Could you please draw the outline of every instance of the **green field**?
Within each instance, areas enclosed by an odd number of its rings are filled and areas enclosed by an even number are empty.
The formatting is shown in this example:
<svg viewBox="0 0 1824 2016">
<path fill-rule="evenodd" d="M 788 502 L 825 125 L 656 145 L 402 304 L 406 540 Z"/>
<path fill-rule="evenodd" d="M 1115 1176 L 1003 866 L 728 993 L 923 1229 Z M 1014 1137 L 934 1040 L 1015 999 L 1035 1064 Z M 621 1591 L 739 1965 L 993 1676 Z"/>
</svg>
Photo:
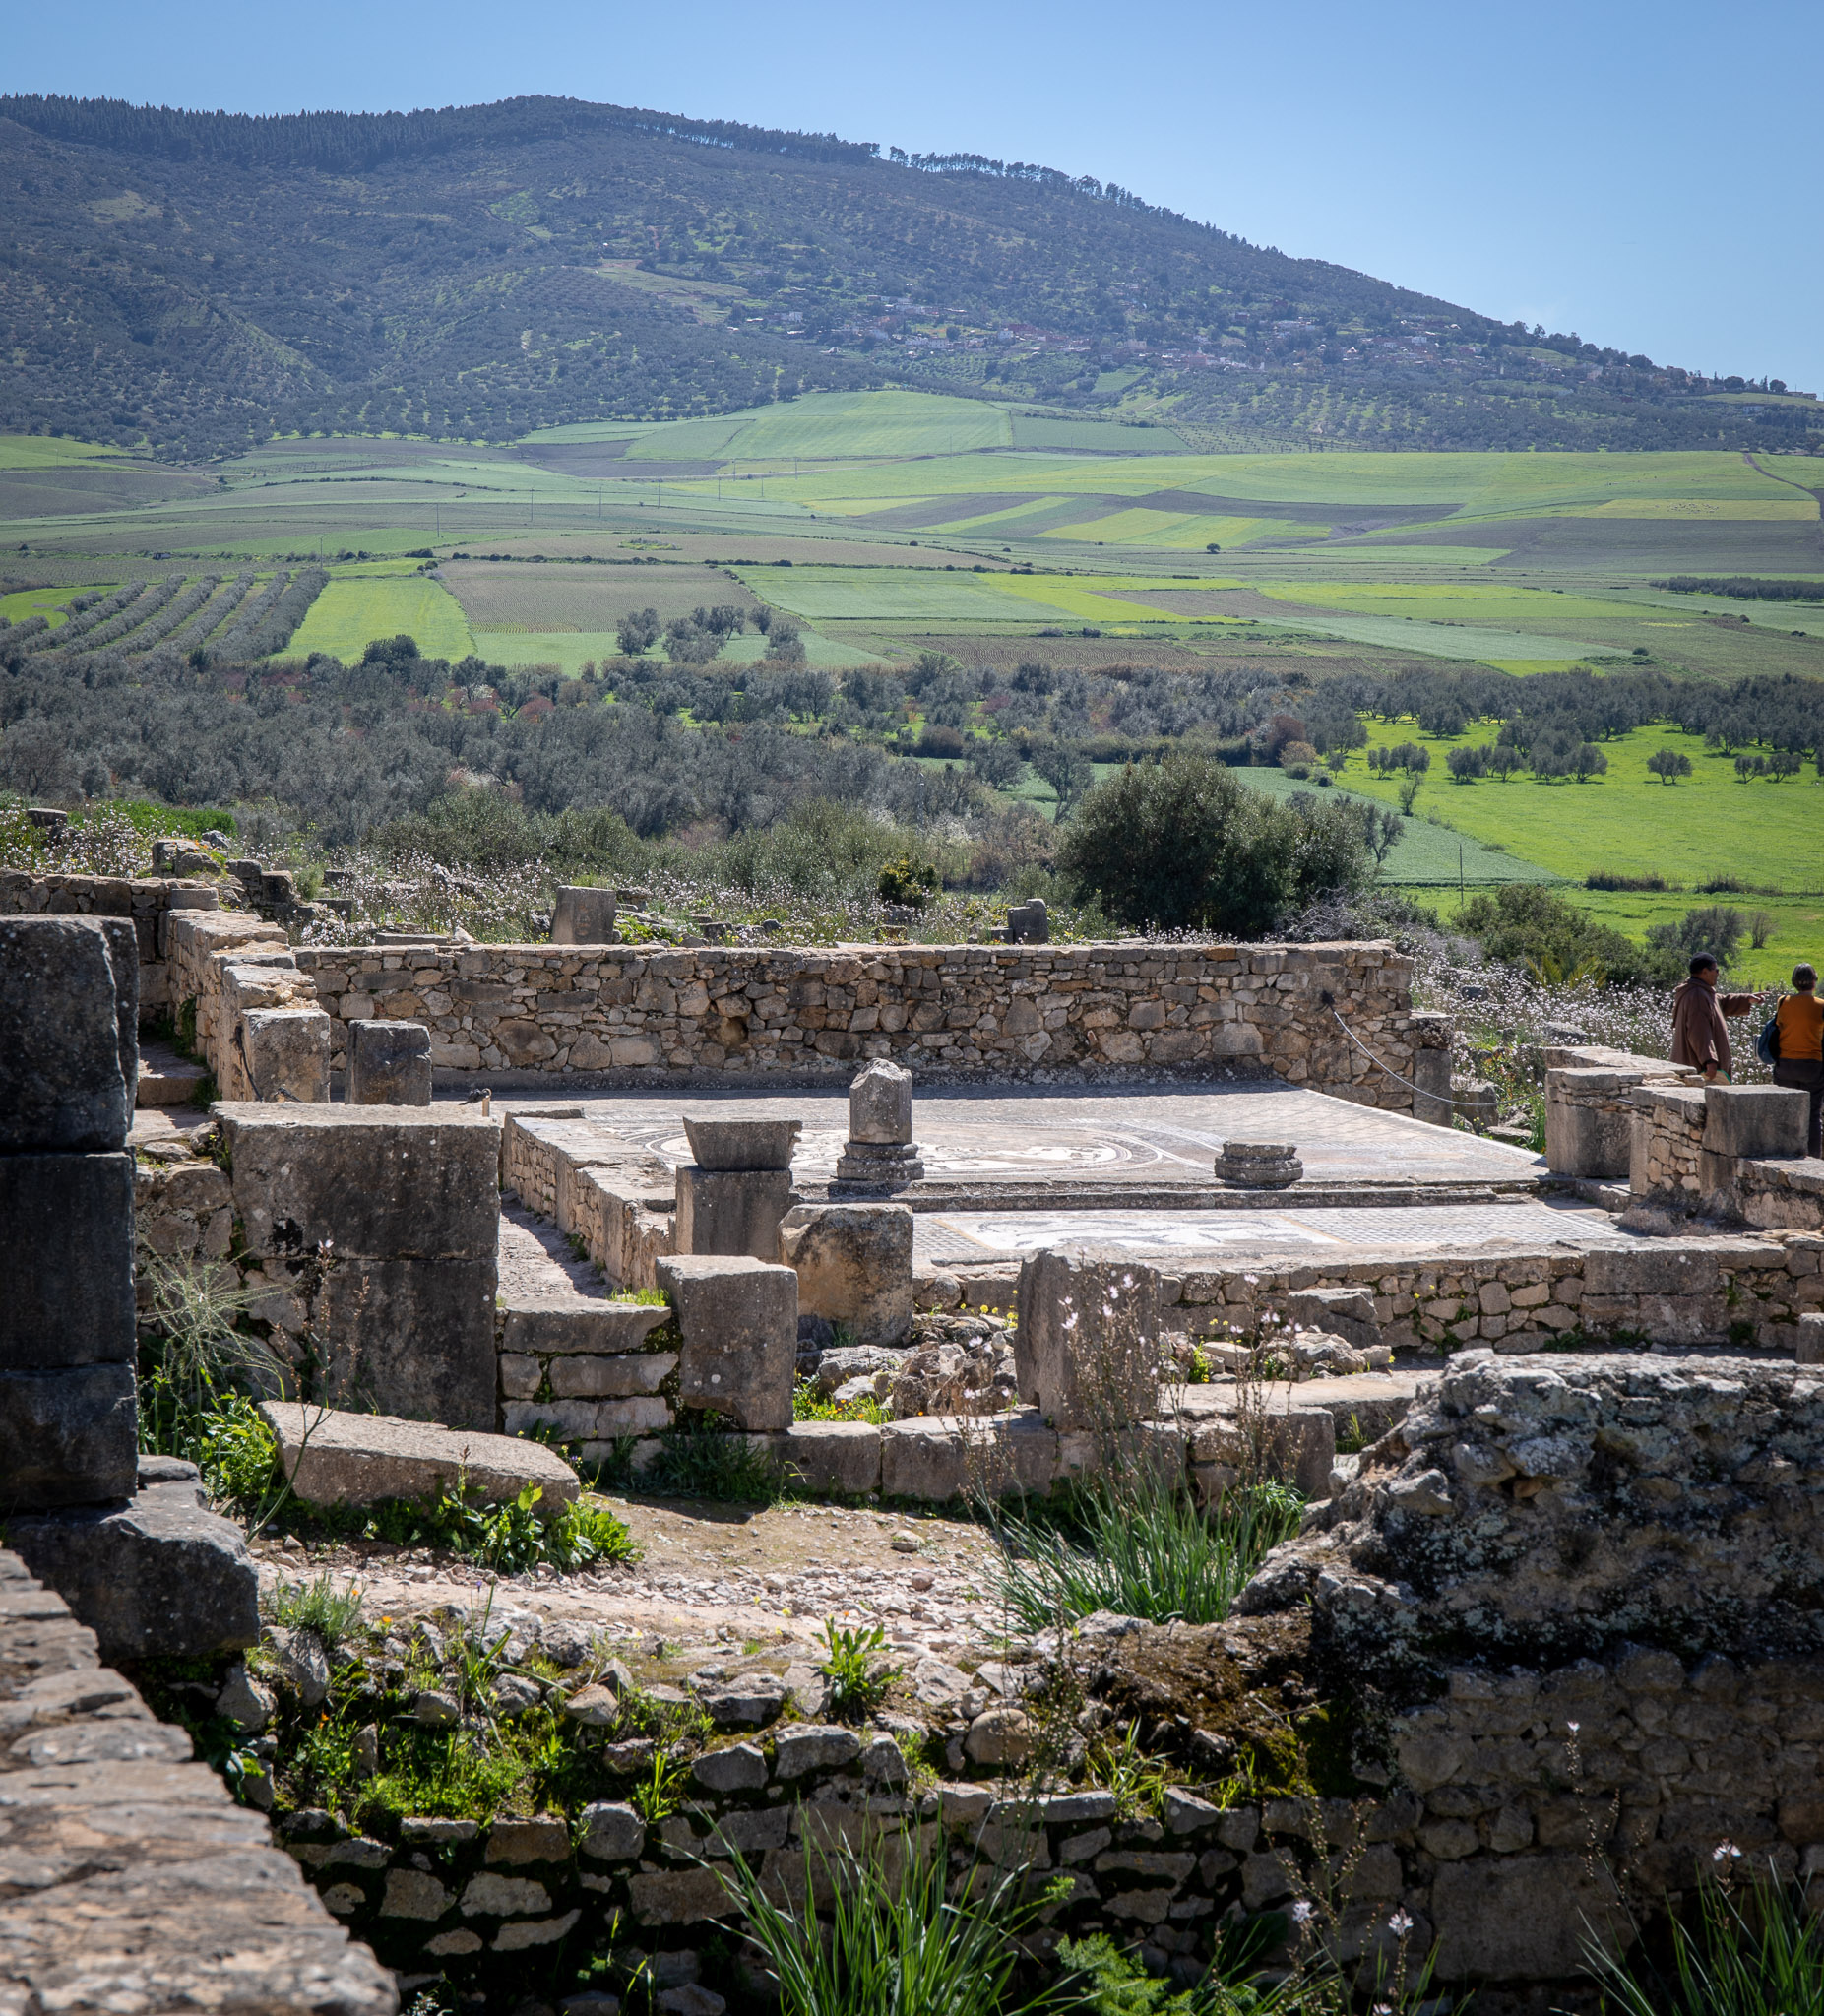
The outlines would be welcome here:
<svg viewBox="0 0 1824 2016">
<path fill-rule="evenodd" d="M 119 582 L 82 584 L 23 590 L 0 596 L 0 617 L 13 625 L 36 616 L 43 616 L 52 630 L 60 627 L 68 618 L 64 611 L 66 603 L 76 596 L 86 593 L 109 594 Z"/>
<path fill-rule="evenodd" d="M 1818 845 L 1824 787 L 1808 770 L 1784 783 L 1737 782 L 1730 757 L 1707 752 L 1702 739 L 1665 726 L 1648 726 L 1601 743 L 1609 765 L 1607 775 L 1579 784 L 1570 780 L 1538 781 L 1523 773 L 1503 784 L 1491 778 L 1457 786 L 1444 770 L 1444 754 L 1453 745 L 1493 739 L 1485 724 L 1454 741 L 1423 737 L 1411 723 L 1372 723 L 1370 746 L 1415 741 L 1430 750 L 1432 761 L 1417 801 L 1418 813 L 1433 812 L 1470 837 L 1498 845 L 1578 883 L 1595 870 L 1664 877 L 1688 889 L 1724 871 L 1760 886 L 1793 892 L 1824 888 L 1824 858 Z M 1390 804 L 1398 801 L 1399 781 L 1374 778 L 1357 752 L 1345 773 L 1349 787 Z M 1690 756 L 1694 774 L 1667 787 L 1646 771 L 1647 758 L 1664 746 Z"/>
<path fill-rule="evenodd" d="M 473 639 L 459 602 L 437 583 L 416 575 L 344 574 L 334 577 L 314 602 L 286 650 L 289 657 L 321 652 L 349 663 L 359 658 L 368 643 L 403 633 L 412 635 L 425 655 L 457 661 L 473 651 Z"/>
<path fill-rule="evenodd" d="M 87 464 L 120 455 L 121 451 L 104 445 L 61 437 L 0 434 L 0 470 L 17 471 L 52 470 Z"/>
</svg>

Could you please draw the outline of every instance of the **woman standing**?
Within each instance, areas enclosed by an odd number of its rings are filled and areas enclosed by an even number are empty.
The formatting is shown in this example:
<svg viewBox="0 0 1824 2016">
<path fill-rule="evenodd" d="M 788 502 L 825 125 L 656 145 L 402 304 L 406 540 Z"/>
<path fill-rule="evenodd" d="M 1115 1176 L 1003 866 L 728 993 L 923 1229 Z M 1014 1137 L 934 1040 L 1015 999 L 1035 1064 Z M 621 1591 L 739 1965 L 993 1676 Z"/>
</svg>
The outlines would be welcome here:
<svg viewBox="0 0 1824 2016">
<path fill-rule="evenodd" d="M 1807 1091 L 1809 1096 L 1806 1155 L 1819 1158 L 1821 1146 L 1821 1117 L 1824 1113 L 1824 1004 L 1816 998 L 1817 975 L 1809 964 L 1798 964 L 1792 973 L 1793 993 L 1783 998 L 1776 1013 L 1777 1058 L 1772 1072 L 1776 1085 Z"/>
</svg>

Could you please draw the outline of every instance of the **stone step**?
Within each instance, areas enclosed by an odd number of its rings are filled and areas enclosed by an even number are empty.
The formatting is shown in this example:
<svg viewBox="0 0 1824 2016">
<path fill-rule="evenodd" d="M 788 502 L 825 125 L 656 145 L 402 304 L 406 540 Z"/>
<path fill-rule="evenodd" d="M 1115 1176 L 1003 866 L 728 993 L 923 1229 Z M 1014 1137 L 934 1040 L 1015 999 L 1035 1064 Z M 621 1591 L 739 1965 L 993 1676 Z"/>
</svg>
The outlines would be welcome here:
<svg viewBox="0 0 1824 2016">
<path fill-rule="evenodd" d="M 672 1312 L 665 1306 L 626 1302 L 555 1291 L 548 1294 L 515 1296 L 505 1304 L 501 1334 L 501 1351 L 541 1355 L 577 1354 L 619 1354 L 645 1350 L 649 1334 L 670 1322 Z"/>
<path fill-rule="evenodd" d="M 540 1486 L 539 1516 L 546 1517 L 578 1496 L 578 1477 L 558 1454 L 535 1441 L 387 1417 L 345 1412 L 290 1402 L 267 1402 L 260 1409 L 278 1443 L 281 1463 L 298 1497 L 310 1503 L 362 1504 L 393 1498 L 418 1500 L 459 1482 L 488 1503 L 512 1500 L 528 1482 Z"/>
<path fill-rule="evenodd" d="M 173 1058 L 151 1060 L 142 1057 L 136 1091 L 136 1105 L 143 1108 L 172 1106 L 196 1103 L 204 1080 L 210 1075 L 207 1066 Z"/>
</svg>

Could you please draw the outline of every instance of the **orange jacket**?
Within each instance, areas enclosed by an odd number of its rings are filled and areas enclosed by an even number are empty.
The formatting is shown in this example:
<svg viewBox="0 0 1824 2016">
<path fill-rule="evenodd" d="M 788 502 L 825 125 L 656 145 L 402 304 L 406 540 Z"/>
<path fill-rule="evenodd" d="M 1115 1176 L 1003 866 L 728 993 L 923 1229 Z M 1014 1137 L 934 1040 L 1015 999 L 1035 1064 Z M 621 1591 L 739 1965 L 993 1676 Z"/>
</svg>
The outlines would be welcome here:
<svg viewBox="0 0 1824 2016">
<path fill-rule="evenodd" d="M 1783 998 L 1776 1013 L 1779 1061 L 1824 1060 L 1824 1005 L 1814 992 L 1789 994 Z"/>
</svg>

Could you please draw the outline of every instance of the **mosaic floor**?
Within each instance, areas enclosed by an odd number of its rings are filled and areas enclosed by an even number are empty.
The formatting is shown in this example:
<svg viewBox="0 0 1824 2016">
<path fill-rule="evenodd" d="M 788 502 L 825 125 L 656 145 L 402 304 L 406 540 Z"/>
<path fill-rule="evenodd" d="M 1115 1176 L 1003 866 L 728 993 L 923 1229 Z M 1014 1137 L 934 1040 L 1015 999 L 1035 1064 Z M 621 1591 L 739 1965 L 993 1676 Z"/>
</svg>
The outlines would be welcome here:
<svg viewBox="0 0 1824 2016">
<path fill-rule="evenodd" d="M 914 1129 L 929 1178 L 986 1182 L 1080 1176 L 1101 1184 L 1212 1178 L 1216 1156 L 1225 1138 L 1293 1142 L 1311 1181 L 1410 1181 L 1478 1185 L 1537 1174 L 1543 1163 L 1529 1152 L 1285 1086 L 1249 1084 L 1230 1087 L 1056 1093 L 1040 1088 L 934 1091 L 914 1099 Z M 564 1102 L 674 1164 L 690 1160 L 681 1125 L 682 1113 L 738 1110 L 756 1117 L 800 1117 L 805 1124 L 793 1167 L 802 1178 L 829 1179 L 848 1131 L 847 1094 L 806 1091 L 774 1095 L 702 1093 L 656 1096 L 641 1092 L 566 1095 Z M 514 1098 L 499 1102 L 504 1109 L 537 1101 Z"/>
<path fill-rule="evenodd" d="M 983 1263 L 1067 1244 L 1108 1246 L 1148 1254 L 1245 1256 L 1300 1254 L 1333 1256 L 1350 1250 L 1568 1244 L 1584 1247 L 1635 1244 L 1603 1211 L 1525 1200 L 1501 1206 L 1321 1208 L 1236 1212 L 1098 1211 L 931 1213 L 914 1217 L 914 1253 L 920 1261 L 935 1264 Z"/>
</svg>

